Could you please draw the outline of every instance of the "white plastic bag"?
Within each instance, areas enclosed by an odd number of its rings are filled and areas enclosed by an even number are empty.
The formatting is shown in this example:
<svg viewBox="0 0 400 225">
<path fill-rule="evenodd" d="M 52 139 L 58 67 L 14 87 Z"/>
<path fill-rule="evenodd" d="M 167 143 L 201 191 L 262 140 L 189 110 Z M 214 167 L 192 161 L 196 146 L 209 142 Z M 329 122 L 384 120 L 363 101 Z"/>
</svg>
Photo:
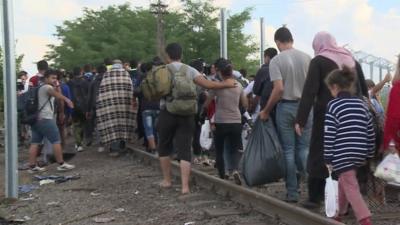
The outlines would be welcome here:
<svg viewBox="0 0 400 225">
<path fill-rule="evenodd" d="M 327 177 L 326 179 L 325 192 L 325 210 L 326 214 L 329 218 L 333 218 L 334 217 L 338 214 L 339 210 L 339 200 L 338 185 L 338 181 L 332 179 L 331 174 L 330 172 L 328 179 Z"/>
<path fill-rule="evenodd" d="M 392 182 L 400 184 L 400 159 L 398 155 L 399 154 L 393 153 L 395 154 L 388 154 L 384 159 L 378 166 L 374 174 L 374 176 L 375 176 L 384 180 L 388 182 Z"/>
<path fill-rule="evenodd" d="M 205 120 L 205 123 L 202 125 L 201 130 L 200 139 L 200 143 L 201 147 L 205 150 L 210 150 L 210 149 L 212 145 L 213 140 L 211 136 L 210 120 Z"/>
</svg>

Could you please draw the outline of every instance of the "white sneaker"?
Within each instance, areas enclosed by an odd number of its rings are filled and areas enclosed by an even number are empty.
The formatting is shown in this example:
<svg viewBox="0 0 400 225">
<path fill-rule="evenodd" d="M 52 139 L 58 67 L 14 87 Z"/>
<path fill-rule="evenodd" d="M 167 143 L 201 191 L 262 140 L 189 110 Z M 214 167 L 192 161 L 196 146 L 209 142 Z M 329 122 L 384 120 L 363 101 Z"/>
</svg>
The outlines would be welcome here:
<svg viewBox="0 0 400 225">
<path fill-rule="evenodd" d="M 105 150 L 105 148 L 103 147 L 99 147 L 97 151 L 100 153 L 104 152 Z"/>
<path fill-rule="evenodd" d="M 71 170 L 75 168 L 75 165 L 68 164 L 64 162 L 63 164 L 57 167 L 57 170 L 60 171 L 66 171 Z"/>
<path fill-rule="evenodd" d="M 46 168 L 44 167 L 35 166 L 35 167 L 28 170 L 28 172 L 32 174 L 33 173 L 43 172 L 46 171 Z"/>
</svg>

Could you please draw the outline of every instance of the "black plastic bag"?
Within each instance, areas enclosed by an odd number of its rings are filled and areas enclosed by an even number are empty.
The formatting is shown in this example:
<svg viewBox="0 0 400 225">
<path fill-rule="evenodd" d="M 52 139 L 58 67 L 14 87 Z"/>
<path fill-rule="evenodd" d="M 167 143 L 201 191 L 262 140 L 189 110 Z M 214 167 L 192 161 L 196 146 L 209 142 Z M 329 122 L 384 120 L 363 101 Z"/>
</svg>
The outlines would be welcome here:
<svg viewBox="0 0 400 225">
<path fill-rule="evenodd" d="M 242 159 L 242 173 L 245 181 L 248 186 L 253 186 L 265 184 L 277 181 L 285 176 L 285 162 L 283 152 L 274 124 L 271 120 L 264 122 L 258 119 L 255 124 Z"/>
</svg>

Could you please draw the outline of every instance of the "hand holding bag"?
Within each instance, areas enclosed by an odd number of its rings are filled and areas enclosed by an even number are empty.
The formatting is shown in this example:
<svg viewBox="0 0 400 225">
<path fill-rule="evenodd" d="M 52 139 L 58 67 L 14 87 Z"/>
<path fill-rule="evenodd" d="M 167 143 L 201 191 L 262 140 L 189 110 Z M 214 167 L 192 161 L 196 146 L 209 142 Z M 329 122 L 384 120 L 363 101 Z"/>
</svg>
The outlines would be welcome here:
<svg viewBox="0 0 400 225">
<path fill-rule="evenodd" d="M 329 172 L 329 176 L 326 180 L 325 191 L 325 212 L 327 216 L 327 217 L 331 218 L 336 217 L 339 211 L 338 186 L 338 181 L 332 179 L 331 172 L 330 170 Z"/>
</svg>

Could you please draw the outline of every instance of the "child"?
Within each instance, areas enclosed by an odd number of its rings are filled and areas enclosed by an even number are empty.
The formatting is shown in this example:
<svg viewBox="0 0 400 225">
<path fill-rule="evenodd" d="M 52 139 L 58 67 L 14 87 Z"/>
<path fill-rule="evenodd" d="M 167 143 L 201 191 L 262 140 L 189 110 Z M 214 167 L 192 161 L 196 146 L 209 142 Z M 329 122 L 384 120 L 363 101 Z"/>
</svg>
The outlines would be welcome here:
<svg viewBox="0 0 400 225">
<path fill-rule="evenodd" d="M 397 69 L 392 82 L 393 86 L 390 92 L 389 99 L 389 103 L 387 108 L 387 112 L 384 132 L 383 149 L 387 150 L 392 139 L 395 143 L 395 148 L 400 154 L 400 96 L 400 55 L 399 60 L 397 65 Z"/>
<path fill-rule="evenodd" d="M 347 213 L 348 208 L 348 204 L 350 204 L 360 225 L 371 225 L 371 214 L 360 192 L 360 188 L 356 176 L 356 169 L 364 164 L 368 158 L 373 157 L 375 136 L 373 125 L 372 117 L 369 112 L 367 104 L 361 99 L 352 95 L 352 90 L 356 77 L 355 73 L 348 67 L 345 67 L 341 70 L 335 70 L 329 74 L 325 81 L 332 95 L 335 99 L 329 102 L 325 119 L 324 148 L 324 157 L 329 171 L 334 172 L 339 176 L 339 214 L 336 220 L 340 221 L 340 217 Z"/>
</svg>

